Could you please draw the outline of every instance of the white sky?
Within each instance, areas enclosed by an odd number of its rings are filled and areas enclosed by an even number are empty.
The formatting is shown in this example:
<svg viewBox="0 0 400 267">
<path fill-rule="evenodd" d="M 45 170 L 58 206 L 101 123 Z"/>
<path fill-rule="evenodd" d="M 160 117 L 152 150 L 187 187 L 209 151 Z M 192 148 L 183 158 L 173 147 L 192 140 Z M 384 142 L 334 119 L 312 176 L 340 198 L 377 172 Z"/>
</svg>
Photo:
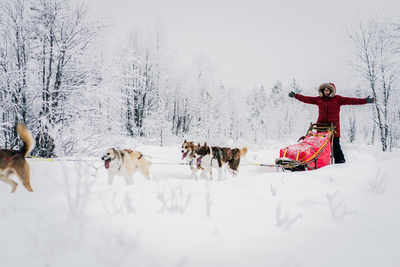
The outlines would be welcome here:
<svg viewBox="0 0 400 267">
<path fill-rule="evenodd" d="M 302 89 L 313 88 L 324 82 L 334 82 L 338 88 L 346 87 L 347 79 L 344 31 L 344 26 L 356 20 L 356 15 L 373 15 L 379 13 L 391 16 L 400 14 L 400 0 L 337 0 L 333 1 L 309 0 L 200 0 L 196 1 L 188 0 L 83 0 L 99 15 L 110 14 L 113 22 L 120 27 L 129 27 L 146 29 L 158 17 L 166 29 L 170 44 L 177 49 L 180 62 L 188 64 L 197 53 L 204 53 L 218 68 L 216 78 L 220 77 L 225 86 L 236 85 L 245 89 L 252 89 L 254 85 L 263 85 L 268 88 L 272 87 L 278 79 L 287 84 L 295 78 Z"/>
</svg>

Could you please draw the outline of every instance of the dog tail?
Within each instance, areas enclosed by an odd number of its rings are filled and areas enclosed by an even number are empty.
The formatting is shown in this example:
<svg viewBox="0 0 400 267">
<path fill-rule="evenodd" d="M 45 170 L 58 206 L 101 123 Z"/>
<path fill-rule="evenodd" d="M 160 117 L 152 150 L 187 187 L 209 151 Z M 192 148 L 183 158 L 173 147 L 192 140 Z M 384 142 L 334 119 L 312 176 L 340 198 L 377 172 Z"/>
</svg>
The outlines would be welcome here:
<svg viewBox="0 0 400 267">
<path fill-rule="evenodd" d="M 25 125 L 21 124 L 18 124 L 17 127 L 17 131 L 19 135 L 23 142 L 23 145 L 20 151 L 24 156 L 25 157 L 31 152 L 34 147 L 34 141 L 31 133 L 26 129 Z"/>
<path fill-rule="evenodd" d="M 240 154 L 241 156 L 245 156 L 248 150 L 247 146 L 241 149 L 240 150 Z"/>
</svg>

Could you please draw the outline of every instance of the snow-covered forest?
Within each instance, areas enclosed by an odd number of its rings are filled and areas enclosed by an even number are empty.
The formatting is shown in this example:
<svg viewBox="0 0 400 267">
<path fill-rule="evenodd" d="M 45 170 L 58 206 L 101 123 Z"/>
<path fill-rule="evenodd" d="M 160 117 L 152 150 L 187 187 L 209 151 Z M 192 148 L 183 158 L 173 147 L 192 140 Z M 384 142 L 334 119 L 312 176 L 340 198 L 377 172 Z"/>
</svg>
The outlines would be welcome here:
<svg viewBox="0 0 400 267">
<path fill-rule="evenodd" d="M 212 58 L 204 54 L 196 54 L 185 63 L 178 62 L 175 48 L 161 19 L 157 19 L 145 28 L 132 27 L 121 40 L 114 39 L 115 27 L 107 18 L 97 17 L 79 0 L 0 0 L 0 148 L 18 149 L 21 143 L 16 131 L 16 123 L 24 123 L 32 133 L 36 143 L 31 155 L 39 157 L 28 158 L 33 192 L 28 192 L 21 184 L 13 195 L 8 184 L 0 183 L 1 266 L 14 267 L 26 266 L 35 267 L 91 266 L 190 267 L 340 266 L 353 267 L 400 266 L 400 195 L 400 182 L 397 167 L 400 157 L 400 21 L 381 17 L 358 17 L 357 23 L 342 26 L 348 63 L 343 66 L 351 78 L 346 88 L 338 87 L 338 95 L 363 98 L 369 95 L 377 100 L 373 104 L 341 107 L 341 142 L 346 158 L 346 164 L 334 164 L 313 171 L 289 172 L 272 165 L 282 148 L 296 142 L 317 118 L 318 108 L 287 97 L 290 91 L 316 97 L 318 86 L 307 88 L 298 83 L 299 77 L 246 87 L 232 86 L 221 81 Z M 225 169 L 221 182 L 214 179 L 191 179 L 191 169 L 182 162 L 181 145 L 184 139 L 221 146 L 237 147 L 248 146 L 248 153 L 241 159 L 238 176 L 232 177 Z M 126 185 L 122 177 L 117 176 L 111 186 L 107 185 L 108 175 L 101 157 L 105 147 L 138 149 L 151 164 L 149 181 L 139 173 L 134 174 L 134 185 Z M 336 20 L 336 15 L 323 4 L 324 12 L 330 11 L 329 22 Z M 246 76 L 246 66 L 238 65 Z"/>
<path fill-rule="evenodd" d="M 36 143 L 33 155 L 47 157 L 96 154 L 99 148 L 112 145 L 141 145 L 150 144 L 162 146 L 179 143 L 184 138 L 199 141 L 211 140 L 220 145 L 256 144 L 261 148 L 270 141 L 285 140 L 303 135 L 309 124 L 316 120 L 316 107 L 300 103 L 287 97 L 289 91 L 315 96 L 317 88 L 302 88 L 296 81 L 296 77 L 290 82 L 277 81 L 273 84 L 251 85 L 247 88 L 239 88 L 224 84 L 216 77 L 212 60 L 203 54 L 194 55 L 185 66 L 176 64 L 173 44 L 168 43 L 168 31 L 158 19 L 146 29 L 132 29 L 122 42 L 110 49 L 108 41 L 114 27 L 101 18 L 93 19 L 86 7 L 67 0 L 1 0 L 0 12 L 0 147 L 13 148 L 19 144 L 15 128 L 17 123 L 24 123 L 33 133 Z M 338 93 L 346 96 L 363 97 L 370 95 L 378 101 L 373 105 L 346 107 L 341 117 L 343 137 L 347 142 L 380 143 L 384 152 L 399 146 L 400 119 L 399 96 L 399 56 L 400 42 L 399 21 L 385 21 L 374 18 L 360 18 L 358 25 L 347 25 L 346 39 L 349 43 L 349 70 L 355 75 L 348 88 L 340 88 Z M 110 136 L 119 140 L 117 144 L 110 144 Z"/>
</svg>

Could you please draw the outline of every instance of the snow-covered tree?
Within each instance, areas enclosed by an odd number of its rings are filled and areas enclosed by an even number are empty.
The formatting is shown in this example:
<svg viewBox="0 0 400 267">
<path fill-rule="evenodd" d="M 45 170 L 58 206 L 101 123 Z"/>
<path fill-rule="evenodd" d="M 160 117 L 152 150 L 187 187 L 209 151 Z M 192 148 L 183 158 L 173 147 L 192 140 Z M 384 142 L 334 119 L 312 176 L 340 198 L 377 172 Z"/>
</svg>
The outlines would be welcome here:
<svg viewBox="0 0 400 267">
<path fill-rule="evenodd" d="M 251 130 L 252 136 L 254 143 L 258 143 L 266 139 L 268 135 L 268 131 L 267 122 L 268 124 L 269 103 L 267 100 L 267 95 L 266 91 L 263 86 L 259 87 L 255 87 L 248 96 L 247 104 L 250 112 L 248 120 L 249 126 Z"/>
<path fill-rule="evenodd" d="M 354 57 L 351 63 L 356 73 L 361 79 L 363 83 L 368 87 L 371 94 L 376 100 L 374 104 L 374 117 L 379 130 L 381 145 L 383 151 L 389 151 L 392 143 L 390 139 L 392 136 L 393 129 L 399 122 L 396 112 L 396 107 L 398 107 L 398 95 L 393 92 L 399 85 L 400 63 L 400 55 L 398 52 L 400 37 L 397 26 L 387 19 L 369 18 L 365 23 L 360 17 L 357 27 L 348 29 L 348 37 L 352 45 L 352 54 Z"/>
<path fill-rule="evenodd" d="M 146 136 L 146 133 L 153 133 L 150 129 L 144 127 L 145 122 L 148 127 L 150 125 L 144 121 L 150 116 L 157 116 L 160 111 L 160 98 L 166 99 L 165 103 L 169 103 L 169 98 L 172 99 L 170 90 L 172 90 L 169 79 L 169 66 L 172 54 L 167 41 L 165 31 L 160 21 L 156 20 L 153 24 L 151 29 L 143 33 L 139 30 L 131 31 L 127 44 L 122 46 L 122 53 L 120 61 L 121 82 L 120 85 L 122 91 L 125 96 L 124 111 L 125 117 L 124 119 L 127 130 L 131 136 Z"/>
<path fill-rule="evenodd" d="M 13 147 L 18 143 L 16 128 L 16 123 L 22 123 L 27 124 L 30 98 L 28 88 L 28 72 L 31 49 L 30 39 L 32 38 L 32 32 L 31 23 L 29 15 L 29 5 L 27 1 L 22 0 L 1 1 L 0 12 L 0 107 L 0 113 L 2 122 L 4 143 L 6 147 Z"/>
</svg>

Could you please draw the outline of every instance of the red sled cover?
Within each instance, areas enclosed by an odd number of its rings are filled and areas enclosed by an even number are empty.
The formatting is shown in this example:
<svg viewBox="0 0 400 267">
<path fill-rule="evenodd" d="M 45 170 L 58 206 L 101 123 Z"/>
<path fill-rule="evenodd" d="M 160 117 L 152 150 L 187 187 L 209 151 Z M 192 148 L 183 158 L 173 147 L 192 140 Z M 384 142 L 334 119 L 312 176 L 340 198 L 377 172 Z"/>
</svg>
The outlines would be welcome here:
<svg viewBox="0 0 400 267">
<path fill-rule="evenodd" d="M 300 143 L 288 146 L 280 150 L 280 158 L 287 158 L 293 160 L 302 162 L 307 163 L 308 169 L 314 169 L 322 167 L 330 164 L 331 144 L 331 132 L 309 132 L 306 137 L 303 138 Z"/>
</svg>

